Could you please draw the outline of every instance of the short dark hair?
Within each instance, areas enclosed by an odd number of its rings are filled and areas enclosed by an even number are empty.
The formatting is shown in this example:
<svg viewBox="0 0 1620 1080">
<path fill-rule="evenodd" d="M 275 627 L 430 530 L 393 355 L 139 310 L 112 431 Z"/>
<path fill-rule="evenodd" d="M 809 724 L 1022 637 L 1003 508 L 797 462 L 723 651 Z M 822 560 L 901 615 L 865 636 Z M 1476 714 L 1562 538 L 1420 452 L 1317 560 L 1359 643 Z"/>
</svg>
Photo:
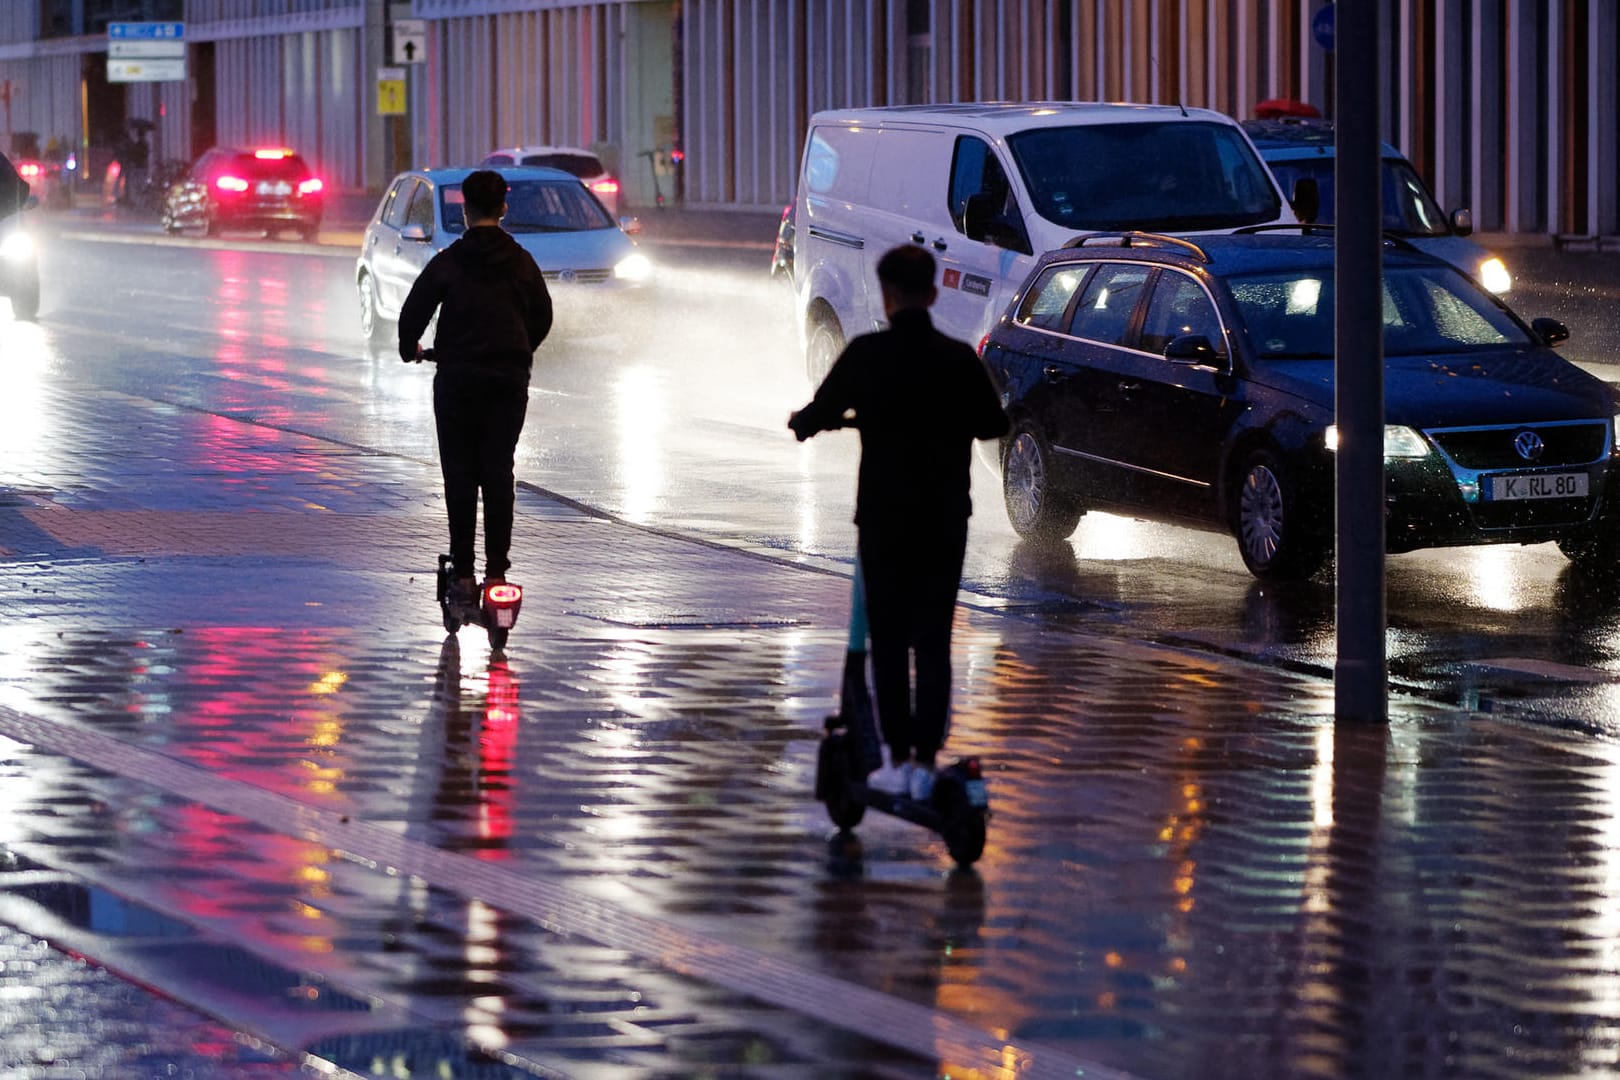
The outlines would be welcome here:
<svg viewBox="0 0 1620 1080">
<path fill-rule="evenodd" d="M 468 175 L 461 185 L 466 212 L 473 217 L 484 219 L 498 219 L 501 215 L 501 210 L 506 201 L 508 189 L 507 183 L 500 174 L 491 170 L 477 170 Z"/>
<path fill-rule="evenodd" d="M 880 284 L 903 300 L 927 302 L 934 285 L 936 264 L 932 255 L 922 247 L 908 244 L 895 247 L 884 254 L 877 263 L 876 271 Z"/>
</svg>

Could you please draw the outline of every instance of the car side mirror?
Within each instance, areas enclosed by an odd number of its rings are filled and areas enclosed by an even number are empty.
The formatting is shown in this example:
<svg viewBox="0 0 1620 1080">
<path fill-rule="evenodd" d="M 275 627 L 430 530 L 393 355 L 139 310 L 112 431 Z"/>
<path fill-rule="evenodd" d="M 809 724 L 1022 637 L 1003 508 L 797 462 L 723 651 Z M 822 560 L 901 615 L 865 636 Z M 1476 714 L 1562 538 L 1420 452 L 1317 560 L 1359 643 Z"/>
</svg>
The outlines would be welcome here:
<svg viewBox="0 0 1620 1080">
<path fill-rule="evenodd" d="M 430 239 L 430 234 L 427 227 L 419 223 L 412 223 L 404 226 L 400 233 L 403 240 L 420 241 L 426 241 Z"/>
<path fill-rule="evenodd" d="M 1468 236 L 1474 231 L 1474 225 L 1471 210 L 1467 208 L 1460 208 L 1453 211 L 1450 218 L 1453 231 L 1459 236 Z"/>
<path fill-rule="evenodd" d="M 1559 320 L 1546 317 L 1533 319 L 1531 328 L 1547 347 L 1553 347 L 1569 339 L 1570 332 L 1567 326 Z"/>
<path fill-rule="evenodd" d="M 1317 182 L 1314 178 L 1300 178 L 1295 181 L 1290 202 L 1297 218 L 1304 223 L 1311 223 L 1316 221 L 1320 213 L 1320 194 Z"/>
<path fill-rule="evenodd" d="M 1189 334 L 1173 338 L 1166 347 L 1164 355 L 1169 361 L 1214 367 L 1219 364 L 1219 355 L 1206 335 L 1199 334 Z"/>
<path fill-rule="evenodd" d="M 626 234 L 633 235 L 639 234 L 643 229 L 638 217 L 630 216 L 620 216 L 619 221 L 620 227 Z"/>
</svg>

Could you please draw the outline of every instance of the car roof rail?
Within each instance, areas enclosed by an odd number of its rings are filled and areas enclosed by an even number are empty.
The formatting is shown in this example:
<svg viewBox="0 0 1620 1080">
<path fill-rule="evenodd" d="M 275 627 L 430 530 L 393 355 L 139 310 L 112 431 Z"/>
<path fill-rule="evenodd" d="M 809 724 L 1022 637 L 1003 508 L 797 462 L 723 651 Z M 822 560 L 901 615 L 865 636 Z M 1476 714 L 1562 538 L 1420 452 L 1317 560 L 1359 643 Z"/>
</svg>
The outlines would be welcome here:
<svg viewBox="0 0 1620 1080">
<path fill-rule="evenodd" d="M 1171 246 L 1183 249 L 1202 262 L 1207 263 L 1211 261 L 1206 252 L 1194 242 L 1183 238 L 1159 233 L 1132 230 L 1116 233 L 1094 233 L 1075 236 L 1062 246 L 1069 249 L 1091 246 L 1109 246 L 1127 248 L 1135 246 L 1148 247 L 1162 247 Z"/>
<path fill-rule="evenodd" d="M 1245 226 L 1235 229 L 1232 235 L 1251 235 L 1265 232 L 1298 230 L 1301 235 L 1321 234 L 1333 235 L 1335 224 L 1313 223 L 1270 223 Z M 1406 251 L 1421 251 L 1409 238 L 1397 233 L 1385 230 L 1382 234 L 1384 242 Z"/>
</svg>

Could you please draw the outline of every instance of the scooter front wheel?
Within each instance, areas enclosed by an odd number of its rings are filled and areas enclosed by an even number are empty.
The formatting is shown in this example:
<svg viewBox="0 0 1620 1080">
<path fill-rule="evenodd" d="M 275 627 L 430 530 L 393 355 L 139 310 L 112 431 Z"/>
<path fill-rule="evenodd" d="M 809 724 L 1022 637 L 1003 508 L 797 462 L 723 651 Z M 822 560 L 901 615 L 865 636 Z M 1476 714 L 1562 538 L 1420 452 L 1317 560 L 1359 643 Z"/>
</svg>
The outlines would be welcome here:
<svg viewBox="0 0 1620 1080">
<path fill-rule="evenodd" d="M 941 775 L 936 781 L 932 799 L 934 810 L 938 813 L 942 823 L 940 833 L 953 860 L 962 868 L 968 868 L 981 857 L 986 842 L 988 811 L 982 806 L 973 805 L 961 781 L 955 776 Z"/>
<path fill-rule="evenodd" d="M 846 731 L 830 731 L 822 738 L 818 754 L 816 785 L 816 795 L 824 802 L 831 820 L 841 830 L 851 830 L 864 819 L 866 805 L 852 797 L 850 790 L 853 780 L 851 761 L 853 743 Z"/>
</svg>

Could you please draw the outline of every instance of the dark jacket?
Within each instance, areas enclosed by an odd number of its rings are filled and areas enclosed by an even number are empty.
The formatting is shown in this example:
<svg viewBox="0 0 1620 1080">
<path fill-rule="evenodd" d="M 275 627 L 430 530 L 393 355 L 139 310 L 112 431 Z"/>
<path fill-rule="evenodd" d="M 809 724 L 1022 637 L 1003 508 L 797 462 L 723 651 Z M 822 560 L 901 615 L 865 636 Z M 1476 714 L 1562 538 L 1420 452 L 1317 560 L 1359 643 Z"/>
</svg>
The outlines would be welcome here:
<svg viewBox="0 0 1620 1080">
<path fill-rule="evenodd" d="M 542 274 L 531 255 L 498 226 L 477 226 L 432 258 L 414 283 L 401 310 L 397 328 L 401 358 L 414 361 L 417 346 L 436 309 L 439 313 L 434 351 L 441 372 L 469 366 L 520 379 L 526 384 L 533 354 L 549 333 L 553 318 L 552 303 Z"/>
<path fill-rule="evenodd" d="M 858 427 L 862 444 L 855 522 L 862 527 L 891 525 L 912 528 L 932 522 L 963 521 L 970 515 L 969 478 L 973 440 L 1003 436 L 1010 426 L 989 376 L 972 348 L 935 330 L 926 308 L 897 310 L 888 329 L 851 340 L 807 406 L 789 421 L 799 439 L 840 426 Z"/>
</svg>

